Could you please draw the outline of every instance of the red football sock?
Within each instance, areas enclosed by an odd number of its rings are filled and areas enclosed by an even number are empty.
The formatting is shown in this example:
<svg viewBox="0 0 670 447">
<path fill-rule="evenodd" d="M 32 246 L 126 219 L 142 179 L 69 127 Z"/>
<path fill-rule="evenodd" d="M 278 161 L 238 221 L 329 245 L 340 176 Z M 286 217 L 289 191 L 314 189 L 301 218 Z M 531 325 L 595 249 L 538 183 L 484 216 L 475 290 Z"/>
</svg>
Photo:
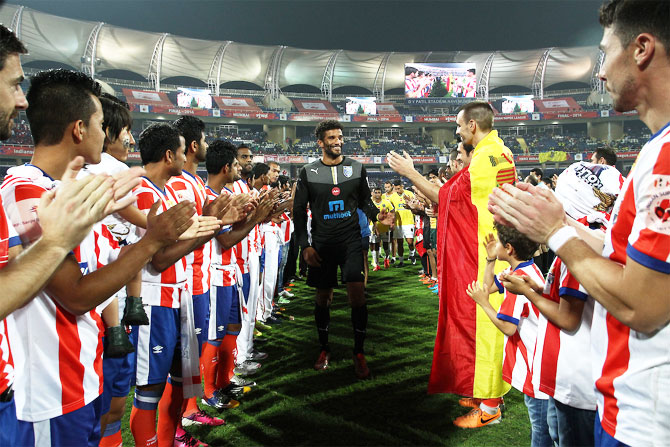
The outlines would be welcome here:
<svg viewBox="0 0 670 447">
<path fill-rule="evenodd" d="M 139 447 L 153 447 L 157 446 L 156 424 L 156 409 L 150 410 L 145 410 L 139 409 L 133 406 L 131 411 L 130 420 L 130 429 L 134 439 L 135 445 Z"/>
<path fill-rule="evenodd" d="M 216 383 L 217 385 L 217 389 L 223 388 L 229 384 L 230 380 L 233 376 L 234 362 L 234 351 L 236 348 L 236 343 L 237 335 L 230 334 L 226 334 L 223 339 L 219 348 L 219 365 Z"/>
<path fill-rule="evenodd" d="M 99 444 L 99 447 L 118 447 L 122 446 L 123 442 L 121 431 L 117 431 L 117 432 L 108 436 L 102 437 Z"/>
<path fill-rule="evenodd" d="M 500 398 L 494 398 L 492 399 L 482 399 L 481 403 L 490 407 L 494 408 L 500 405 Z"/>
<path fill-rule="evenodd" d="M 200 411 L 200 410 L 197 405 L 197 399 L 196 397 L 192 397 L 184 401 L 184 403 L 182 407 L 182 414 L 184 417 L 189 416 L 196 413 Z"/>
<path fill-rule="evenodd" d="M 163 394 L 160 400 L 158 407 L 159 414 L 158 419 L 158 426 L 157 430 L 159 447 L 172 447 L 174 444 L 175 433 L 181 421 L 183 398 L 183 391 L 181 383 L 171 383 L 171 380 L 168 380 Z"/>
<path fill-rule="evenodd" d="M 210 398 L 212 397 L 213 393 L 217 388 L 217 374 L 219 367 L 219 359 L 218 354 L 219 346 L 208 343 L 203 343 L 203 348 L 201 358 L 201 363 L 203 371 L 204 383 L 204 393 L 205 397 Z"/>
</svg>

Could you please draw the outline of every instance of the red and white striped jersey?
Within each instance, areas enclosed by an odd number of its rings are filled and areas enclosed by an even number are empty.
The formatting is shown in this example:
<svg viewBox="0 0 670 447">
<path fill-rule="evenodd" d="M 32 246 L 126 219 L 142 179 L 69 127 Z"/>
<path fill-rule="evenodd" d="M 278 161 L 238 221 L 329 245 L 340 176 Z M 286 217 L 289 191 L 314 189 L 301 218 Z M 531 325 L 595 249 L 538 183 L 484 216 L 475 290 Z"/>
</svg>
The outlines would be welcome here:
<svg viewBox="0 0 670 447">
<path fill-rule="evenodd" d="M 14 385 L 18 420 L 39 421 L 59 416 L 76 410 L 91 402 L 101 394 L 103 385 L 102 366 L 102 333 L 103 325 L 99 314 L 96 310 L 77 316 L 68 311 L 46 292 L 42 291 L 28 304 L 14 312 L 7 320 L 7 326 L 13 359 L 18 372 Z M 42 233 L 36 211 L 39 198 L 45 191 L 55 187 L 59 184 L 34 165 L 25 165 L 10 169 L 0 189 L 8 214 L 17 216 L 19 224 L 14 226 L 25 246 Z M 78 249 L 85 253 L 83 259 L 101 259 L 108 251 L 101 249 L 100 245 L 83 243 Z M 97 261 L 88 265 L 89 271 L 98 267 Z M 95 237 L 90 234 L 87 238 Z"/>
<path fill-rule="evenodd" d="M 595 410 L 595 398 L 591 368 L 590 346 L 591 342 L 591 325 L 594 301 L 589 298 L 585 290 L 574 278 L 560 259 L 556 257 L 547 276 L 543 293 L 544 298 L 560 303 L 560 297 L 570 297 L 585 301 L 579 328 L 572 333 L 560 329 L 541 314 L 539 320 L 537 342 L 533 367 L 534 386 L 539 384 L 539 390 L 547 394 L 565 405 L 586 410 Z"/>
<path fill-rule="evenodd" d="M 207 292 L 210 286 L 211 240 L 185 256 L 186 262 L 186 270 L 189 286 L 191 287 L 193 295 L 200 295 Z M 168 184 L 176 194 L 179 201 L 190 201 L 195 203 L 196 207 L 196 212 L 200 217 L 203 213 L 203 208 L 207 199 L 207 194 L 205 185 L 201 178 L 182 169 L 182 175 L 172 177 L 168 182 Z"/>
<path fill-rule="evenodd" d="M 225 251 L 216 239 L 212 239 L 212 260 L 211 264 L 212 274 L 212 285 L 219 286 L 230 286 L 236 283 L 236 278 L 235 269 L 237 262 L 235 250 L 236 250 L 236 245 Z M 214 200 L 219 194 L 207 186 L 207 193 L 210 200 Z M 226 194 L 233 195 L 233 192 L 224 187 L 220 194 Z M 223 232 L 227 229 L 222 229 L 221 232 Z"/>
<path fill-rule="evenodd" d="M 532 375 L 533 361 L 537 339 L 539 318 L 539 310 L 523 295 L 516 295 L 504 289 L 500 281 L 499 276 L 510 271 L 509 267 L 495 278 L 495 282 L 500 292 L 506 294 L 496 316 L 500 319 L 517 325 L 517 330 L 513 336 L 505 336 L 503 367 L 502 373 L 503 379 L 515 388 L 528 396 L 543 399 L 547 398 L 546 394 L 539 391 L 537 386 L 533 386 Z M 521 276 L 528 276 L 539 285 L 544 285 L 544 279 L 541 272 L 531 260 L 519 264 L 511 274 Z"/>
<path fill-rule="evenodd" d="M 670 325 L 666 325 L 652 335 L 643 334 L 625 326 L 605 310 L 600 304 L 596 304 L 593 322 L 593 338 L 592 349 L 598 410 L 604 430 L 619 441 L 631 445 L 667 444 L 670 438 L 670 411 L 664 403 L 664 391 L 670 384 Z M 642 149 L 632 170 L 625 182 L 612 212 L 611 224 L 606 234 L 603 255 L 621 264 L 626 264 L 627 257 L 647 268 L 670 275 L 670 123 L 652 137 Z"/>
<path fill-rule="evenodd" d="M 4 320 L 0 320 L 0 394 L 12 385 L 14 378 L 14 365 L 9 342 L 7 336 L 7 322 Z M 4 268 L 8 261 L 8 252 L 10 248 L 21 244 L 20 239 L 11 222 L 9 223 L 0 200 L 0 269 Z"/>
<path fill-rule="evenodd" d="M 243 274 L 244 273 L 249 273 L 248 269 L 249 253 L 252 247 L 255 247 L 257 239 L 260 239 L 258 227 L 257 225 L 251 231 L 247 237 L 246 237 L 236 245 L 237 262 Z M 244 180 L 241 179 L 234 182 L 232 186 L 232 192 L 235 194 L 251 194 L 251 191 L 247 184 Z"/>
<path fill-rule="evenodd" d="M 177 290 L 186 287 L 187 278 L 186 273 L 186 258 L 182 258 L 163 272 L 158 272 L 151 264 L 147 264 L 142 271 L 142 296 L 144 304 L 163 307 L 180 308 L 181 293 Z M 140 184 L 134 189 L 134 193 L 137 197 L 137 207 L 147 215 L 151 207 L 158 199 L 161 203 L 158 210 L 158 215 L 178 203 L 177 195 L 170 186 L 166 185 L 164 190 L 155 185 L 152 181 L 143 176 Z M 146 229 L 136 228 L 138 239 L 146 233 Z"/>
<path fill-rule="evenodd" d="M 101 155 L 101 161 L 97 164 L 87 164 L 79 173 L 78 178 L 92 174 L 104 174 L 113 175 L 124 172 L 130 169 L 126 164 L 116 159 L 108 153 L 104 152 Z M 134 242 L 127 238 L 131 233 L 134 237 L 135 232 L 134 227 L 131 223 L 127 221 L 117 213 L 104 217 L 103 222 L 118 240 L 122 240 L 128 243 Z"/>
<path fill-rule="evenodd" d="M 281 217 L 283 219 L 280 225 L 280 232 L 279 230 L 280 237 L 280 241 L 282 245 L 290 242 L 292 234 L 294 230 L 294 225 L 292 220 L 288 213 L 284 212 Z"/>
</svg>

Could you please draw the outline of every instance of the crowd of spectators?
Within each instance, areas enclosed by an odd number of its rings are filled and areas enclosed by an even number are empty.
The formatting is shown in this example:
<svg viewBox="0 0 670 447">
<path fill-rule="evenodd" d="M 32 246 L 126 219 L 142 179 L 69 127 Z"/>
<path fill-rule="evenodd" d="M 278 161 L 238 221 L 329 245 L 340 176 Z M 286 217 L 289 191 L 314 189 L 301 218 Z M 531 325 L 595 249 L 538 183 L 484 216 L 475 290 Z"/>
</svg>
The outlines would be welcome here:
<svg viewBox="0 0 670 447">
<path fill-rule="evenodd" d="M 578 153 L 589 152 L 603 145 L 603 141 L 588 137 L 587 132 L 565 132 L 562 134 L 549 134 L 540 131 L 524 134 L 526 135 L 505 135 L 501 136 L 506 145 L 513 153 L 518 155 L 527 153 L 532 154 L 553 151 L 564 151 L 570 153 Z M 644 129 L 630 128 L 626 130 L 623 138 L 609 142 L 608 145 L 617 151 L 633 151 L 640 150 L 641 148 L 651 136 L 648 130 Z M 522 148 L 522 142 L 526 144 L 527 152 Z"/>
<path fill-rule="evenodd" d="M 574 131 L 553 134 L 538 130 L 529 132 L 523 135 L 505 134 L 500 135 L 506 146 L 516 155 L 540 153 L 550 151 L 564 151 L 570 153 L 578 153 L 589 152 L 602 145 L 601 141 L 588 137 L 586 130 L 582 132 Z M 383 156 L 390 151 L 406 151 L 412 155 L 419 156 L 423 155 L 430 156 L 443 155 L 442 150 L 432 142 L 432 138 L 426 134 L 397 134 L 390 136 L 345 136 L 343 151 L 348 154 L 375 156 Z M 268 136 L 264 131 L 208 129 L 206 137 L 208 142 L 218 139 L 224 139 L 236 145 L 245 144 L 250 146 L 255 153 L 318 156 L 320 152 L 314 136 L 293 139 L 287 138 L 283 145 L 268 140 Z M 610 142 L 609 146 L 618 151 L 638 151 L 650 137 L 649 131 L 644 127 L 627 126 L 624 137 Z M 15 125 L 13 135 L 5 144 L 9 145 L 33 145 L 33 140 L 26 120 L 18 120 Z M 137 140 L 142 126 L 136 125 L 132 135 Z"/>
<path fill-rule="evenodd" d="M 24 119 L 16 122 L 13 129 L 13 133 L 10 139 L 9 139 L 4 143 L 10 145 L 26 145 L 33 146 L 33 141 L 29 126 Z"/>
</svg>

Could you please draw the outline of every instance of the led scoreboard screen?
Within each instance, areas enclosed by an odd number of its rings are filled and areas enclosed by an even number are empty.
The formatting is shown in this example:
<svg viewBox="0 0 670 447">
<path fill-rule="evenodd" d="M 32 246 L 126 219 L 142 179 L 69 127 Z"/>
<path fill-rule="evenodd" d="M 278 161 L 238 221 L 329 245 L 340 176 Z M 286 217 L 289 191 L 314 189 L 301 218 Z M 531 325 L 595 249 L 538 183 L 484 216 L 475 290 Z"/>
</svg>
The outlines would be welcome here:
<svg viewBox="0 0 670 447">
<path fill-rule="evenodd" d="M 472 99 L 476 98 L 477 85 L 476 68 L 475 64 L 469 63 L 407 63 L 405 67 L 405 95 L 407 99 L 450 98 L 467 98 Z"/>
</svg>

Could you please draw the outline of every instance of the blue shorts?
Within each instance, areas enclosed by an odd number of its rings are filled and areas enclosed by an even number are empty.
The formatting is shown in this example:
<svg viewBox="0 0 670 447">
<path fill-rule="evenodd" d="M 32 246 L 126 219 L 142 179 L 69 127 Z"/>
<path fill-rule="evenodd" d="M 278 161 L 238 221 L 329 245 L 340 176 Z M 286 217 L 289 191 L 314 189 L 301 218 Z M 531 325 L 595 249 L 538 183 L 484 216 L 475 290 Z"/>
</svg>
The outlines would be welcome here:
<svg viewBox="0 0 670 447">
<path fill-rule="evenodd" d="M 19 445 L 18 440 L 18 422 L 16 414 L 16 408 L 14 399 L 13 398 L 7 402 L 0 402 L 0 446 L 12 446 Z"/>
<path fill-rule="evenodd" d="M 242 289 L 244 300 L 246 305 L 248 302 L 250 291 L 250 281 L 251 283 L 250 274 L 248 273 L 243 273 L 242 276 L 243 280 L 243 284 Z"/>
<path fill-rule="evenodd" d="M 79 409 L 57 417 L 37 422 L 18 421 L 18 442 L 14 445 L 43 447 L 48 446 L 86 446 L 97 447 L 100 440 L 100 423 L 102 400 L 100 396 L 93 401 Z"/>
<path fill-rule="evenodd" d="M 595 447 L 628 447 L 628 445 L 621 442 L 617 440 L 604 430 L 602 426 L 600 417 L 597 411 L 596 413 L 594 428 L 594 435 Z"/>
<path fill-rule="evenodd" d="M 202 345 L 207 339 L 207 333 L 210 309 L 210 290 L 200 295 L 193 295 L 193 310 L 195 329 L 198 341 L 199 355 L 202 351 Z"/>
<path fill-rule="evenodd" d="M 181 378 L 181 334 L 180 309 L 156 306 L 145 306 L 146 312 L 151 324 L 142 326 L 133 326 L 131 337 L 136 349 L 136 385 L 141 386 L 165 383 L 169 373 Z"/>
<path fill-rule="evenodd" d="M 110 409 L 111 401 L 113 397 L 126 397 L 129 393 L 135 370 L 135 353 L 131 353 L 121 358 L 103 357 L 103 374 L 104 384 L 102 398 L 102 415 L 106 414 Z"/>
<path fill-rule="evenodd" d="M 241 324 L 240 303 L 237 284 L 231 286 L 212 286 L 210 325 L 210 339 L 212 332 L 216 333 L 215 339 L 220 340 L 228 333 L 228 326 L 232 324 Z M 239 331 L 234 332 L 239 334 Z"/>
</svg>

